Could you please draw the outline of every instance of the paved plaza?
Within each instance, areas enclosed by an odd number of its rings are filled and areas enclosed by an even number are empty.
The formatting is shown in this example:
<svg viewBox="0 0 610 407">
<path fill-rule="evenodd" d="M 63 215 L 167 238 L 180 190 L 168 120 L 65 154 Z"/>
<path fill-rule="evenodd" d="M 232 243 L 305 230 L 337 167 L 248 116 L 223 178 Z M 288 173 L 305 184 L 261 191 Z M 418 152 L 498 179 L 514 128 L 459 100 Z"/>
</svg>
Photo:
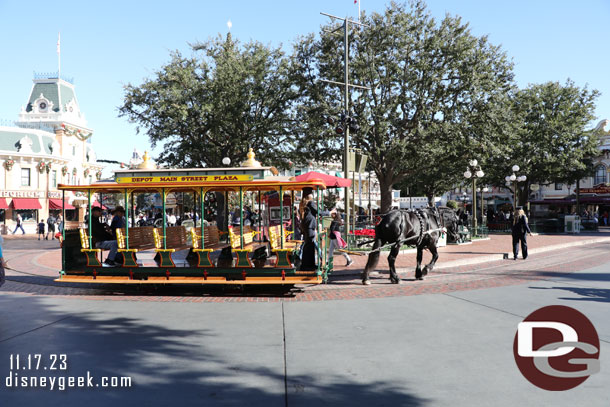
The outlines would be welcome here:
<svg viewBox="0 0 610 407">
<path fill-rule="evenodd" d="M 610 235 L 599 233 L 585 236 L 541 235 L 530 238 L 531 256 L 526 260 L 503 260 L 503 254 L 510 251 L 510 236 L 493 235 L 489 240 L 441 249 L 438 267 L 423 281 L 414 281 L 414 253 L 402 253 L 397 260 L 402 285 L 389 284 L 385 254 L 369 287 L 361 286 L 358 275 L 367 259 L 359 256 L 349 270 L 339 266 L 328 284 L 291 290 L 246 290 L 192 287 L 130 287 L 74 285 L 54 282 L 60 260 L 57 242 L 10 236 L 4 243 L 5 256 L 15 271 L 7 270 L 7 282 L 0 290 L 0 369 L 2 406 L 74 406 L 173 405 L 332 406 L 489 406 L 542 405 L 565 406 L 610 406 L 610 322 L 608 318 L 610 299 Z M 563 392 L 548 392 L 531 385 L 517 370 L 512 350 L 517 324 L 537 308 L 552 304 L 572 306 L 587 316 L 596 327 L 601 343 L 601 371 L 575 389 Z M 97 385 L 101 377 L 131 377 L 130 388 L 68 388 L 64 389 L 6 387 L 10 354 L 23 356 L 39 354 L 48 361 L 54 355 L 66 354 L 66 371 L 23 369 L 17 372 L 23 376 L 92 376 Z"/>
</svg>

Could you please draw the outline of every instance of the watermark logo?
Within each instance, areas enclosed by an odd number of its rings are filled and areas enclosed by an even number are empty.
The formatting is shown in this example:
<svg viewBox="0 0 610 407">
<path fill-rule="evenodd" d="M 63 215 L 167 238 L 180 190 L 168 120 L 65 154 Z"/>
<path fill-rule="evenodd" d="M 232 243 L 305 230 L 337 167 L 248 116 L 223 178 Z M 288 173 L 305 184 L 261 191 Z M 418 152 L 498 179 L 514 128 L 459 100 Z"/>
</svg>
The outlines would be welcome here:
<svg viewBox="0 0 610 407">
<path fill-rule="evenodd" d="M 569 390 L 581 384 L 591 375 L 600 371 L 599 355 L 600 345 L 598 335 L 593 325 L 585 315 L 572 308 L 564 306 L 547 306 L 534 311 L 519 324 L 514 340 L 513 350 L 517 366 L 526 379 L 535 385 L 545 390 L 558 391 Z"/>
</svg>

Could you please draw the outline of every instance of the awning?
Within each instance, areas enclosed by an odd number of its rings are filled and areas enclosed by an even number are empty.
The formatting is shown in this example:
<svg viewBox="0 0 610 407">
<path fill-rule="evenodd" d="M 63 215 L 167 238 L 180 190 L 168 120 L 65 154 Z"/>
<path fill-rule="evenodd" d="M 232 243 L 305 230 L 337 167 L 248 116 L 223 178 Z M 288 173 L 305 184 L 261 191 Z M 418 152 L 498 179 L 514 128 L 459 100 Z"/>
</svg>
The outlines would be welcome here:
<svg viewBox="0 0 610 407">
<path fill-rule="evenodd" d="M 61 210 L 62 208 L 62 200 L 60 199 L 49 199 L 49 209 L 52 210 Z M 67 202 L 65 202 L 65 208 L 66 210 L 70 210 L 75 209 L 75 207 Z"/>
<path fill-rule="evenodd" d="M 0 209 L 8 209 L 8 205 L 5 198 L 0 198 Z"/>
<path fill-rule="evenodd" d="M 13 198 L 11 204 L 13 209 L 20 210 L 43 209 L 38 199 L 34 198 Z"/>
<path fill-rule="evenodd" d="M 295 180 L 299 182 L 315 180 L 322 180 L 327 187 L 347 187 L 351 186 L 351 180 L 321 173 L 312 171 L 295 177 Z"/>
</svg>

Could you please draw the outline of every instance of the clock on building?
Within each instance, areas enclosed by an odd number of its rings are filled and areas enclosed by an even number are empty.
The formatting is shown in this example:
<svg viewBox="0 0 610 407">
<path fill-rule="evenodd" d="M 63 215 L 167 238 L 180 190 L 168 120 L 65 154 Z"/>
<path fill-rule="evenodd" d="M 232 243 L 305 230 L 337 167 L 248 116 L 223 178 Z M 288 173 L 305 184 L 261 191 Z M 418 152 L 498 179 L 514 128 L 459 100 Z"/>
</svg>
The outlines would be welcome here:
<svg viewBox="0 0 610 407">
<path fill-rule="evenodd" d="M 39 105 L 39 109 L 41 110 L 45 110 L 47 107 L 47 103 L 45 102 L 40 102 Z"/>
</svg>

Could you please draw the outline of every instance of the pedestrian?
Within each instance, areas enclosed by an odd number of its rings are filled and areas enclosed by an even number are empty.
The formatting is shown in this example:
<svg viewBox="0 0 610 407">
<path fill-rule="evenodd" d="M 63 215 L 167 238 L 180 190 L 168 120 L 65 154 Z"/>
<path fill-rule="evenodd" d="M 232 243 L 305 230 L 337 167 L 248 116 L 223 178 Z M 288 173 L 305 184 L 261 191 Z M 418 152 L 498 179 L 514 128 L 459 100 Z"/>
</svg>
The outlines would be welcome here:
<svg viewBox="0 0 610 407">
<path fill-rule="evenodd" d="M 609 216 L 608 211 L 604 211 L 603 215 L 602 216 L 603 224 L 604 226 L 608 226 L 608 220 Z"/>
<path fill-rule="evenodd" d="M 51 235 L 53 241 L 55 238 L 55 227 L 56 219 L 52 216 L 54 215 L 49 215 L 49 217 L 47 220 L 47 232 L 45 238 L 45 240 L 48 240 L 49 232 Z"/>
<path fill-rule="evenodd" d="M 15 230 L 11 233 L 14 234 L 15 234 L 18 229 L 21 229 L 23 235 L 25 232 L 23 226 L 23 220 L 20 214 L 18 212 L 16 219 L 16 225 Z"/>
<path fill-rule="evenodd" d="M 525 260 L 528 256 L 526 235 L 529 234 L 531 237 L 531 231 L 528 224 L 528 220 L 521 206 L 516 208 L 513 219 L 512 232 L 513 252 L 514 256 L 514 260 L 517 260 L 519 249 L 519 241 L 521 245 L 523 259 Z"/>
<path fill-rule="evenodd" d="M 41 240 L 41 237 L 44 238 L 45 232 L 45 224 L 44 219 L 41 219 L 37 226 L 38 240 Z"/>
<path fill-rule="evenodd" d="M 335 248 L 343 248 L 347 246 L 346 242 L 341 238 L 340 228 L 343 222 L 340 216 L 337 212 L 331 212 L 332 220 L 330 227 L 330 233 L 329 237 L 330 241 L 329 250 L 329 259 L 333 259 Z M 341 252 L 346 261 L 346 267 L 348 267 L 354 262 L 347 253 Z"/>
<path fill-rule="evenodd" d="M 317 209 L 313 203 L 313 195 L 309 194 L 309 195 L 304 196 L 300 204 L 299 210 L 301 218 L 301 230 L 304 242 L 301 247 L 301 270 L 311 271 L 316 269 L 315 251 L 317 251 L 316 228 L 316 219 Z"/>
<path fill-rule="evenodd" d="M 58 228 L 58 232 L 61 233 L 63 232 L 64 225 L 64 221 L 62 216 L 63 215 L 59 214 L 57 220 Z"/>
</svg>

